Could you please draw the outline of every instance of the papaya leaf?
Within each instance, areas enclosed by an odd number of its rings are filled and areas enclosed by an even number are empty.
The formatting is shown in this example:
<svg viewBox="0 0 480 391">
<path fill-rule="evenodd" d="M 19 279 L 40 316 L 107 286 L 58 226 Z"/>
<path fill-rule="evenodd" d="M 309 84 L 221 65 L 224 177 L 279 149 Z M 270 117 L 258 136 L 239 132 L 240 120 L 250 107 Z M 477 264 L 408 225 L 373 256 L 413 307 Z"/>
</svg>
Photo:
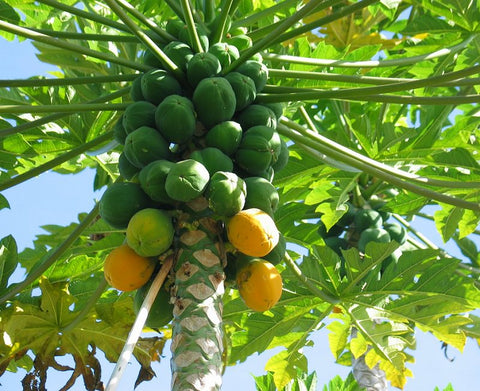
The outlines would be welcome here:
<svg viewBox="0 0 480 391">
<path fill-rule="evenodd" d="M 329 381 L 329 383 L 323 386 L 322 391 L 363 391 L 364 389 L 359 386 L 354 378 L 352 373 L 350 373 L 344 381 L 341 377 L 337 375 L 333 379 Z"/>
<path fill-rule="evenodd" d="M 325 327 L 331 332 L 328 335 L 329 346 L 332 353 L 336 361 L 344 351 L 347 345 L 348 339 L 350 335 L 351 331 L 351 327 L 350 318 L 344 316 L 343 322 L 337 321 L 333 321 Z"/>
<path fill-rule="evenodd" d="M 444 242 L 447 242 L 454 235 L 463 216 L 464 210 L 458 207 L 450 205 L 446 205 L 442 204 L 442 208 L 434 213 L 434 218 L 436 227 L 438 231 L 441 235 Z"/>
<path fill-rule="evenodd" d="M 4 290 L 7 286 L 10 277 L 17 267 L 18 263 L 17 249 L 17 245 L 15 239 L 10 235 L 5 237 L 0 240 L 0 290 Z"/>
<path fill-rule="evenodd" d="M 303 354 L 298 351 L 283 350 L 269 359 L 265 366 L 265 370 L 272 372 L 275 384 L 278 389 L 282 389 L 293 380 L 295 379 L 299 370 L 305 372 L 308 370 L 307 358 Z"/>
<path fill-rule="evenodd" d="M 0 1 L 0 19 L 12 23 L 17 23 L 20 21 L 20 17 L 16 11 L 9 5 L 4 1 Z"/>
</svg>

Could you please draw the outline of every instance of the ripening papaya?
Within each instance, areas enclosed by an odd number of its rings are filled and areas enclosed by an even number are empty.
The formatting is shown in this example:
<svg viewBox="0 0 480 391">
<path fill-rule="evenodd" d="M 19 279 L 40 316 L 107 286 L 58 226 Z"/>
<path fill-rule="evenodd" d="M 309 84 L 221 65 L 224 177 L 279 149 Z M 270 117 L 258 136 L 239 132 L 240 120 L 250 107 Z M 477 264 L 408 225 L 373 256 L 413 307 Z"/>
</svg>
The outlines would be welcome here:
<svg viewBox="0 0 480 391">
<path fill-rule="evenodd" d="M 142 126 L 129 134 L 125 141 L 124 152 L 129 161 L 136 167 L 141 168 L 156 160 L 162 159 L 166 159 L 170 156 L 169 144 L 155 128 L 144 126 Z"/>
<path fill-rule="evenodd" d="M 276 246 L 266 255 L 262 258 L 274 265 L 276 265 L 283 261 L 284 258 L 286 253 L 286 240 L 282 233 L 279 232 L 279 240 Z"/>
<path fill-rule="evenodd" d="M 150 102 L 144 101 L 139 101 L 131 103 L 127 106 L 123 114 L 122 119 L 122 123 L 124 128 L 127 135 L 140 127 L 144 126 L 155 127 L 155 114 L 156 106 Z"/>
<path fill-rule="evenodd" d="M 235 110 L 240 111 L 244 109 L 248 106 L 253 103 L 256 98 L 256 89 L 254 81 L 249 77 L 238 72 L 231 72 L 224 76 L 230 84 L 235 94 L 236 100 L 236 106 Z"/>
<path fill-rule="evenodd" d="M 234 121 L 225 121 L 216 125 L 208 131 L 205 137 L 205 142 L 208 147 L 213 147 L 217 148 L 221 151 L 228 156 L 233 155 L 237 149 L 241 141 L 242 135 L 242 130 L 241 125 Z"/>
<path fill-rule="evenodd" d="M 209 77 L 213 77 L 219 75 L 221 71 L 221 65 L 219 61 L 213 54 L 206 52 L 196 53 L 190 60 L 187 65 L 187 78 L 189 83 L 192 87 L 196 87 L 200 81 L 204 79 Z"/>
<path fill-rule="evenodd" d="M 229 172 L 233 171 L 233 164 L 232 160 L 219 149 L 214 147 L 207 147 L 200 150 L 196 150 L 190 155 L 190 159 L 195 160 L 203 164 L 208 171 L 211 177 L 216 171 L 225 171 Z"/>
<path fill-rule="evenodd" d="M 149 206 L 151 202 L 149 198 L 141 188 L 139 184 L 128 182 L 118 183 L 111 184 L 105 191 L 99 202 L 99 213 L 103 220 L 113 227 L 119 229 L 126 229 L 130 219 L 136 212 Z"/>
<path fill-rule="evenodd" d="M 247 192 L 245 182 L 233 172 L 217 171 L 211 176 L 209 184 L 206 191 L 206 197 L 208 201 L 210 209 L 218 215 L 229 217 L 234 215 L 242 210 L 245 204 L 246 190 Z"/>
<path fill-rule="evenodd" d="M 166 178 L 171 168 L 174 164 L 173 162 L 166 160 L 156 160 L 143 167 L 139 173 L 138 178 L 141 187 L 148 196 L 154 201 L 164 204 L 171 204 L 175 201 L 167 194 L 165 187 Z"/>
<path fill-rule="evenodd" d="M 267 179 L 260 177 L 248 177 L 243 180 L 245 180 L 247 191 L 247 195 L 245 203 L 245 208 L 259 208 L 273 217 L 274 213 L 278 206 L 279 200 L 279 196 L 276 189 Z"/>
<path fill-rule="evenodd" d="M 224 42 L 219 42 L 221 43 L 216 43 L 209 48 L 207 51 L 217 57 L 220 62 L 222 69 L 226 69 L 231 63 L 240 57 L 240 54 L 237 48 L 234 46 Z"/>
<path fill-rule="evenodd" d="M 156 127 L 165 139 L 170 142 L 180 144 L 187 142 L 192 138 L 196 127 L 196 117 L 192 102 L 188 98 L 177 95 L 168 95 L 158 106 L 155 113 L 155 117 Z"/>
<path fill-rule="evenodd" d="M 201 80 L 195 89 L 193 95 L 193 101 L 196 113 L 199 119 L 206 128 L 210 128 L 221 122 L 231 120 L 235 111 L 236 103 L 235 94 L 228 80 L 222 77 L 213 77 Z"/>
<path fill-rule="evenodd" d="M 276 129 L 277 125 L 277 119 L 274 113 L 271 109 L 266 106 L 259 104 L 251 104 L 243 110 L 237 114 L 236 119 L 240 124 L 245 131 L 252 127 L 260 125 L 267 126 L 271 128 Z"/>
<path fill-rule="evenodd" d="M 166 71 L 161 69 L 152 69 L 144 74 L 141 79 L 141 88 L 142 94 L 146 100 L 156 105 L 160 104 L 166 97 L 175 94 L 181 94 L 182 89 L 178 81 Z"/>
<path fill-rule="evenodd" d="M 167 193 L 173 200 L 184 202 L 188 202 L 202 195 L 209 181 L 210 177 L 208 170 L 206 169 L 204 165 L 192 159 L 187 159 L 175 163 L 171 168 L 166 178 L 165 187 Z"/>
<path fill-rule="evenodd" d="M 250 77 L 254 81 L 256 88 L 257 93 L 262 91 L 265 86 L 268 79 L 268 69 L 265 64 L 261 62 L 253 60 L 248 60 L 235 69 L 236 71 Z"/>
</svg>

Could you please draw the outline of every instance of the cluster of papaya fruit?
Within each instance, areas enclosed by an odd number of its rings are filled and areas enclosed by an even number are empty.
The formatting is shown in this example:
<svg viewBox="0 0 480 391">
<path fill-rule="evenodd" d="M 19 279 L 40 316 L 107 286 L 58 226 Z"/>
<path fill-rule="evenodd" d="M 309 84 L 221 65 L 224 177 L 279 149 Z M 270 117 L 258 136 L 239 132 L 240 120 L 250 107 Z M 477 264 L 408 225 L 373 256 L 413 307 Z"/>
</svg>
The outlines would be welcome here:
<svg viewBox="0 0 480 391">
<path fill-rule="evenodd" d="M 358 208 L 347 202 L 348 207 L 347 211 L 338 222 L 327 231 L 325 226 L 320 219 L 318 226 L 318 232 L 326 244 L 340 256 L 342 256 L 341 249 L 345 250 L 351 247 L 356 247 L 361 253 L 365 253 L 367 244 L 371 242 L 384 243 L 388 243 L 394 241 L 402 246 L 406 241 L 407 233 L 404 227 L 397 223 L 388 221 L 390 218 L 390 213 L 377 208 L 382 205 L 381 202 L 372 202 L 371 205 L 367 204 L 366 207 Z M 381 263 L 381 272 L 391 263 L 397 262 L 398 258 L 398 252 L 394 252 Z"/>
<path fill-rule="evenodd" d="M 269 71 L 258 54 L 229 72 L 224 72 L 251 43 L 242 29 L 227 34 L 228 41 L 209 45 L 208 35 L 199 30 L 203 51 L 195 53 L 191 46 L 187 27 L 182 22 L 173 20 L 167 23 L 166 31 L 178 39 L 161 46 L 162 50 L 183 72 L 186 77 L 180 79 L 172 72 L 149 50 L 144 51 L 143 61 L 153 68 L 138 76 L 131 85 L 131 102 L 114 126 L 114 138 L 123 148 L 119 156 L 118 167 L 123 181 L 111 184 L 100 199 L 100 216 L 118 230 L 126 230 L 126 245 L 138 256 L 146 259 L 157 258 L 172 247 L 174 232 L 174 211 L 184 209 L 200 198 L 204 199 L 212 216 L 225 223 L 225 239 L 242 258 L 241 266 L 234 269 L 240 295 L 251 309 L 262 311 L 268 309 L 280 299 L 282 287 L 281 278 L 273 264 L 279 262 L 285 254 L 285 241 L 276 228 L 273 218 L 280 197 L 272 183 L 275 172 L 283 168 L 288 162 L 288 147 L 276 131 L 277 122 L 282 114 L 282 104 L 264 105 L 255 102 L 256 96 L 266 85 Z M 123 286 L 115 283 L 113 267 L 105 264 L 105 275 L 111 285 L 121 290 L 133 290 L 142 287 L 152 275 L 144 272 L 138 283 Z M 271 274 L 274 287 L 262 288 L 255 276 Z M 126 279 L 124 270 L 117 270 L 117 274 Z M 254 294 L 249 291 L 256 286 Z M 130 272 L 128 279 L 136 273 Z"/>
</svg>

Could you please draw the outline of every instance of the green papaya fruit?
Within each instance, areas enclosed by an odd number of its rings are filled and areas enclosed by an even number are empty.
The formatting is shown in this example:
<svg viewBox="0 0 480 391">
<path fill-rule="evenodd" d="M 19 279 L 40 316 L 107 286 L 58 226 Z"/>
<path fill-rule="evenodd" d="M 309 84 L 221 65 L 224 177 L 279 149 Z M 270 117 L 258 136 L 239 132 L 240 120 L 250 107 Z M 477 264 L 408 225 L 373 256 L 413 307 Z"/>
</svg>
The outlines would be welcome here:
<svg viewBox="0 0 480 391">
<path fill-rule="evenodd" d="M 210 177 L 208 170 L 200 163 L 192 159 L 187 159 L 175 163 L 171 168 L 166 178 L 165 187 L 167 193 L 173 200 L 184 202 L 188 202 L 202 195 L 209 181 Z"/>
<path fill-rule="evenodd" d="M 358 250 L 365 253 L 366 245 L 370 242 L 389 243 L 391 240 L 390 236 L 388 232 L 382 228 L 376 227 L 368 228 L 362 231 L 359 238 L 358 245 Z"/>
<path fill-rule="evenodd" d="M 233 172 L 217 171 L 211 176 L 209 184 L 206 191 L 206 197 L 208 201 L 210 209 L 218 215 L 228 217 L 235 215 L 244 208 L 246 193 L 247 192 L 245 182 Z"/>
<path fill-rule="evenodd" d="M 141 87 L 142 82 L 141 82 L 143 74 L 141 74 L 134 79 L 131 86 L 130 95 L 133 101 L 142 101 L 146 100 L 144 96 L 143 95 Z"/>
<path fill-rule="evenodd" d="M 346 250 L 348 247 L 348 243 L 346 239 L 335 236 L 329 236 L 325 238 L 324 239 L 325 244 L 329 247 L 339 255 L 341 256 L 342 254 L 341 249 Z"/>
<path fill-rule="evenodd" d="M 282 233 L 279 233 L 279 240 L 276 246 L 266 255 L 262 258 L 274 265 L 276 265 L 283 261 L 284 258 L 286 253 L 286 242 L 285 238 Z"/>
<path fill-rule="evenodd" d="M 229 82 L 224 77 L 214 77 L 201 80 L 195 89 L 193 95 L 193 103 L 198 117 L 204 126 L 208 129 L 221 122 L 231 120 L 235 111 L 236 103 L 235 94 Z"/>
<path fill-rule="evenodd" d="M 178 19 L 169 19 L 166 24 L 165 26 L 165 30 L 170 34 L 178 39 L 180 34 L 180 31 L 184 28 L 185 24 L 184 22 Z"/>
<path fill-rule="evenodd" d="M 268 79 L 268 69 L 265 64 L 261 62 L 253 60 L 248 60 L 235 69 L 236 71 L 250 77 L 254 81 L 256 88 L 257 93 L 262 91 L 265 86 Z"/>
<path fill-rule="evenodd" d="M 245 204 L 245 208 L 258 208 L 269 214 L 273 217 L 274 213 L 278 207 L 279 197 L 277 190 L 267 179 L 260 177 L 248 177 L 244 179 L 245 181 L 247 190 L 247 194 Z"/>
<path fill-rule="evenodd" d="M 156 105 L 160 104 L 166 97 L 175 94 L 181 94 L 182 89 L 178 81 L 166 71 L 161 69 L 153 69 L 144 74 L 141 79 L 141 87 L 142 93 L 146 100 Z"/>
<path fill-rule="evenodd" d="M 119 156 L 118 162 L 118 166 L 119 172 L 122 177 L 127 180 L 131 180 L 134 176 L 138 174 L 140 170 L 139 168 L 135 166 L 129 161 L 124 152 L 122 152 Z"/>
<path fill-rule="evenodd" d="M 243 34 L 239 35 L 232 36 L 226 39 L 227 44 L 234 46 L 240 51 L 246 50 L 247 49 L 253 46 L 253 42 L 251 38 L 247 35 Z"/>
<path fill-rule="evenodd" d="M 199 40 L 203 50 L 206 51 L 209 49 L 209 40 L 208 36 L 206 32 L 200 25 L 196 24 L 195 24 Z M 193 47 L 194 47 L 191 37 L 190 37 L 188 28 L 185 24 L 180 30 L 178 38 L 180 42 L 181 41 L 184 42 L 192 48 Z"/>
<path fill-rule="evenodd" d="M 128 105 L 124 112 L 122 122 L 125 131 L 127 135 L 132 132 L 138 128 L 144 126 L 155 127 L 155 114 L 156 106 L 150 102 L 144 101 L 138 101 L 132 103 Z"/>
<path fill-rule="evenodd" d="M 198 150 L 191 153 L 190 158 L 199 162 L 203 164 L 208 171 L 211 177 L 216 171 L 224 171 L 229 172 L 233 171 L 233 163 L 231 159 L 219 149 L 214 147 L 209 147 Z"/>
<path fill-rule="evenodd" d="M 163 69 L 164 67 L 163 63 L 160 60 L 150 49 L 146 49 L 142 57 L 142 61 L 144 64 L 156 69 Z"/>
<path fill-rule="evenodd" d="M 251 78 L 238 72 L 231 72 L 224 76 L 230 84 L 235 94 L 236 100 L 236 106 L 235 110 L 240 111 L 244 109 L 248 106 L 253 103 L 256 98 L 256 89 L 255 84 Z"/>
<path fill-rule="evenodd" d="M 286 143 L 282 138 L 281 140 L 281 145 L 280 152 L 277 158 L 277 161 L 272 164 L 272 167 L 275 172 L 279 172 L 281 170 L 287 165 L 289 157 L 289 152 L 288 147 Z"/>
<path fill-rule="evenodd" d="M 359 209 L 355 215 L 354 219 L 355 229 L 357 232 L 361 232 L 368 228 L 379 228 L 383 225 L 383 221 L 380 213 L 375 210 L 371 209 Z"/>
<path fill-rule="evenodd" d="M 276 129 L 277 125 L 277 119 L 274 113 L 271 109 L 266 106 L 258 104 L 251 104 L 239 113 L 237 114 L 236 119 L 240 124 L 245 131 L 252 127 L 259 125 L 267 126 L 271 128 Z"/>
<path fill-rule="evenodd" d="M 274 113 L 277 119 L 277 121 L 282 117 L 284 108 L 282 103 L 280 102 L 276 102 L 272 103 L 268 103 L 262 104 L 265 106 L 271 109 Z"/>
<path fill-rule="evenodd" d="M 240 57 L 240 53 L 236 47 L 224 42 L 219 42 L 221 43 L 216 43 L 209 48 L 207 51 L 217 57 L 220 62 L 222 69 L 226 69 L 231 63 Z"/>
<path fill-rule="evenodd" d="M 323 221 L 319 220 L 317 224 L 318 229 L 317 230 L 317 231 L 322 238 L 332 237 L 336 237 L 340 236 L 343 232 L 344 231 L 344 227 L 338 224 L 334 224 L 328 231 Z"/>
<path fill-rule="evenodd" d="M 405 243 L 407 237 L 407 233 L 405 229 L 402 225 L 395 223 L 384 223 L 383 227 L 389 234 L 391 238 L 391 239 L 395 241 L 401 245 Z"/>
<path fill-rule="evenodd" d="M 173 309 L 174 305 L 170 302 L 170 293 L 163 287 L 161 287 L 157 294 L 148 314 L 145 324 L 147 327 L 155 329 L 161 328 L 169 323 L 173 318 Z M 137 316 L 148 292 L 152 284 L 153 280 L 151 280 L 138 289 L 135 294 L 133 308 Z"/>
<path fill-rule="evenodd" d="M 152 200 L 164 204 L 170 204 L 174 203 L 174 200 L 168 196 L 165 186 L 166 179 L 169 172 L 174 163 L 167 160 L 156 160 L 143 167 L 139 173 L 138 177 L 141 188 Z"/>
<path fill-rule="evenodd" d="M 117 121 L 114 126 L 113 129 L 113 136 L 114 138 L 119 144 L 124 145 L 127 134 L 125 129 L 123 125 L 123 114 Z"/>
<path fill-rule="evenodd" d="M 357 212 L 357 211 L 354 205 L 349 202 L 346 202 L 345 205 L 347 209 L 346 211 L 339 220 L 337 224 L 344 227 L 347 227 L 354 222 L 355 216 Z"/>
<path fill-rule="evenodd" d="M 99 213 L 102 219 L 106 221 L 111 226 L 118 229 L 126 229 L 130 218 L 137 212 L 142 209 L 149 207 L 151 201 L 149 198 L 141 188 L 139 184 L 128 182 L 117 182 L 110 185 L 104 192 L 99 202 Z"/>
<path fill-rule="evenodd" d="M 248 173 L 254 176 L 259 176 L 270 169 L 271 164 L 277 161 L 281 148 L 281 139 L 277 132 L 272 128 L 265 126 L 254 126 L 245 132 L 242 138 L 240 145 L 235 154 L 236 162 L 240 167 Z"/>
<path fill-rule="evenodd" d="M 159 131 L 166 140 L 173 143 L 181 144 L 189 141 L 192 137 L 196 128 L 196 117 L 192 102 L 187 98 L 177 95 L 168 95 L 158 106 L 155 113 L 155 118 L 156 126 Z"/>
<path fill-rule="evenodd" d="M 228 35 L 231 36 L 243 35 L 247 34 L 248 30 L 246 27 L 240 26 L 239 27 L 235 27 L 228 30 Z"/>
<path fill-rule="evenodd" d="M 263 58 L 261 54 L 260 53 L 257 53 L 253 54 L 250 58 L 251 61 L 255 61 L 261 63 L 263 62 Z"/>
<path fill-rule="evenodd" d="M 146 126 L 142 126 L 128 135 L 125 141 L 124 152 L 129 161 L 136 167 L 141 168 L 156 160 L 162 159 L 166 159 L 170 156 L 169 144 L 156 129 Z"/>
<path fill-rule="evenodd" d="M 237 122 L 231 121 L 226 121 L 220 123 L 216 125 L 208 131 L 205 137 L 205 142 L 208 147 L 214 147 L 220 149 L 224 153 L 229 156 L 233 155 L 237 149 L 240 143 L 242 136 L 242 130 L 241 126 Z"/>
<path fill-rule="evenodd" d="M 187 68 L 187 64 L 194 54 L 192 50 L 186 43 L 178 41 L 172 41 L 166 45 L 163 50 L 166 55 L 181 69 L 185 72 Z"/>
<path fill-rule="evenodd" d="M 192 87 L 196 87 L 200 81 L 204 79 L 209 77 L 213 77 L 219 75 L 221 71 L 221 66 L 219 61 L 213 54 L 206 52 L 196 53 L 187 64 L 187 78 L 189 83 Z"/>
</svg>

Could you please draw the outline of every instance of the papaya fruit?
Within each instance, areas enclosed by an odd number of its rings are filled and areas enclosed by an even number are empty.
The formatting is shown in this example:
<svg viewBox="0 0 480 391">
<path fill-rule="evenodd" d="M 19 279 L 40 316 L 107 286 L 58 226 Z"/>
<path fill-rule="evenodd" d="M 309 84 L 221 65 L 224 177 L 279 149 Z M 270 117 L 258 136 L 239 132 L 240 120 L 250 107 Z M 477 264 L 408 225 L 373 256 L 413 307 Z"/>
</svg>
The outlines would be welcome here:
<svg viewBox="0 0 480 391">
<path fill-rule="evenodd" d="M 280 151 L 278 155 L 277 160 L 272 165 L 272 167 L 275 172 L 279 172 L 281 170 L 288 164 L 289 156 L 289 152 L 288 147 L 286 143 L 282 138 L 281 140 L 281 144 Z"/>
<path fill-rule="evenodd" d="M 177 95 L 168 95 L 158 106 L 155 112 L 155 119 L 156 127 L 164 138 L 170 142 L 180 144 L 188 142 L 192 137 L 196 128 L 196 117 L 192 102 L 188 98 Z"/>
<path fill-rule="evenodd" d="M 168 143 L 156 129 L 146 126 L 142 126 L 129 134 L 125 140 L 124 151 L 123 151 L 130 162 L 135 166 L 139 168 L 142 168 L 148 164 L 156 160 L 168 158 L 170 154 L 169 145 Z"/>
<path fill-rule="evenodd" d="M 392 241 L 388 232 L 382 228 L 376 227 L 371 227 L 373 228 L 368 228 L 362 231 L 359 238 L 358 244 L 358 248 L 361 252 L 365 252 L 366 246 L 369 242 L 373 242 L 386 243 Z"/>
<path fill-rule="evenodd" d="M 338 224 L 334 224 L 328 231 L 323 221 L 319 220 L 317 224 L 317 231 L 322 238 L 333 237 L 337 237 L 343 233 L 344 229 L 344 227 Z"/>
<path fill-rule="evenodd" d="M 280 102 L 275 102 L 273 103 L 264 103 L 263 105 L 271 109 L 274 113 L 277 119 L 277 121 L 282 117 L 284 108 L 282 103 Z"/>
<path fill-rule="evenodd" d="M 250 77 L 254 81 L 256 88 L 257 93 L 262 91 L 265 86 L 268 79 L 268 69 L 265 64 L 261 62 L 253 60 L 248 60 L 236 68 L 236 71 Z"/>
<path fill-rule="evenodd" d="M 144 74 L 141 79 L 141 90 L 143 95 L 146 100 L 156 105 L 160 104 L 167 96 L 181 93 L 182 89 L 178 81 L 166 71 L 161 69 L 152 69 Z"/>
<path fill-rule="evenodd" d="M 251 175 L 258 176 L 268 171 L 271 165 L 277 161 L 281 148 L 281 140 L 277 132 L 268 126 L 259 126 L 255 126 L 247 130 L 244 134 L 235 155 L 236 163 L 244 170 Z"/>
<path fill-rule="evenodd" d="M 216 171 L 211 177 L 206 192 L 206 197 L 208 201 L 210 209 L 218 215 L 229 217 L 234 215 L 241 211 L 245 204 L 245 200 L 247 189 L 244 181 L 233 172 Z"/>
<path fill-rule="evenodd" d="M 240 52 L 249 48 L 252 47 L 253 43 L 252 39 L 247 35 L 245 34 L 240 34 L 233 36 L 229 37 L 226 39 L 226 43 L 230 45 L 235 46 Z"/>
<path fill-rule="evenodd" d="M 206 52 L 196 53 L 187 64 L 187 78 L 189 83 L 192 87 L 196 87 L 200 81 L 204 79 L 209 77 L 213 77 L 219 75 L 221 71 L 221 66 L 219 61 L 213 54 Z"/>
<path fill-rule="evenodd" d="M 380 228 L 383 224 L 383 220 L 379 212 L 375 210 L 371 209 L 361 209 L 356 212 L 354 219 L 355 229 L 357 232 L 361 232 L 368 228 Z"/>
<path fill-rule="evenodd" d="M 141 86 L 142 82 L 141 82 L 143 74 L 141 74 L 134 79 L 131 86 L 130 93 L 130 97 L 131 97 L 133 101 L 144 101 L 145 99 L 143 95 Z"/>
<path fill-rule="evenodd" d="M 99 202 L 99 213 L 102 219 L 106 221 L 110 225 L 115 228 L 123 230 L 127 228 L 130 218 L 137 212 L 142 209 L 149 207 L 151 202 L 149 198 L 141 188 L 139 184 L 128 182 L 121 183 L 117 182 L 110 185 L 104 192 Z"/>
<path fill-rule="evenodd" d="M 228 30 L 228 36 L 232 36 L 243 35 L 247 34 L 248 30 L 247 28 L 242 26 L 237 26 L 239 27 L 235 27 Z"/>
<path fill-rule="evenodd" d="M 238 72 L 231 72 L 224 76 L 230 84 L 235 94 L 236 100 L 236 106 L 235 111 L 240 111 L 244 109 L 248 106 L 253 103 L 256 98 L 256 89 L 254 81 L 249 77 Z"/>
<path fill-rule="evenodd" d="M 156 329 L 161 328 L 168 324 L 173 318 L 173 309 L 174 305 L 170 302 L 170 292 L 162 286 L 158 292 L 148 314 L 145 324 L 148 328 Z M 140 287 L 136 292 L 134 297 L 133 308 L 137 316 L 148 292 L 152 284 L 153 280 L 151 278 L 147 283 Z"/>
<path fill-rule="evenodd" d="M 199 40 L 203 50 L 206 51 L 209 49 L 209 39 L 206 30 L 199 25 L 200 24 L 195 24 L 195 28 L 196 28 Z M 180 28 L 178 37 L 179 41 L 186 43 L 189 47 L 193 48 L 194 46 L 191 38 L 189 32 L 187 25 L 185 25 Z"/>
<path fill-rule="evenodd" d="M 198 197 L 203 194 L 210 178 L 209 172 L 204 165 L 192 159 L 187 159 L 175 163 L 171 168 L 166 178 L 165 187 L 168 196 L 177 201 L 188 202 Z"/>
<path fill-rule="evenodd" d="M 211 177 L 216 171 L 224 171 L 229 172 L 233 171 L 233 164 L 232 160 L 219 149 L 212 147 L 208 147 L 203 149 L 195 151 L 191 153 L 190 158 L 199 162 L 203 164 L 208 171 Z"/>
<path fill-rule="evenodd" d="M 193 95 L 193 103 L 198 117 L 204 126 L 208 129 L 221 122 L 231 120 L 235 111 L 236 103 L 235 94 L 229 82 L 224 77 L 214 77 L 201 80 L 195 89 Z"/>
<path fill-rule="evenodd" d="M 384 223 L 383 227 L 389 234 L 391 239 L 395 241 L 401 245 L 405 243 L 406 241 L 407 233 L 405 229 L 402 225 L 395 223 Z"/>
<path fill-rule="evenodd" d="M 216 125 L 208 131 L 205 137 L 205 142 L 208 147 L 213 147 L 217 148 L 221 151 L 228 156 L 233 155 L 237 149 L 240 143 L 242 136 L 242 130 L 241 126 L 237 122 L 231 121 L 226 121 L 220 123 Z"/>
<path fill-rule="evenodd" d="M 185 72 L 187 68 L 187 64 L 193 56 L 193 52 L 191 48 L 186 43 L 179 41 L 171 41 L 164 47 L 163 51 L 179 68 Z"/>
<path fill-rule="evenodd" d="M 283 234 L 279 233 L 279 240 L 277 245 L 266 255 L 262 258 L 274 265 L 276 265 L 283 261 L 284 258 L 286 253 L 286 242 L 285 238 Z"/>
<path fill-rule="evenodd" d="M 123 114 L 122 121 L 123 126 L 127 135 L 135 130 L 140 127 L 144 126 L 155 127 L 155 114 L 156 106 L 150 102 L 144 101 L 138 101 L 132 103 L 128 105 Z"/>
<path fill-rule="evenodd" d="M 340 218 L 337 224 L 341 226 L 346 227 L 350 226 L 354 221 L 357 210 L 353 204 L 349 202 L 346 202 L 345 205 L 347 208 L 346 212 Z"/>
<path fill-rule="evenodd" d="M 258 258 L 251 260 L 237 271 L 236 278 L 236 282 L 240 295 L 247 307 L 255 311 L 260 312 L 266 311 L 272 308 L 281 298 L 283 285 L 281 276 L 277 269 L 269 262 Z"/>
<path fill-rule="evenodd" d="M 156 69 L 160 69 L 165 68 L 163 64 L 160 60 L 150 49 L 146 49 L 142 57 L 142 61 L 144 64 Z"/>
<path fill-rule="evenodd" d="M 150 163 L 141 169 L 138 176 L 139 182 L 142 189 L 152 200 L 164 204 L 172 204 L 174 201 L 166 192 L 165 186 L 166 178 L 170 169 L 174 164 L 173 162 L 166 160 L 157 160 Z"/>
<path fill-rule="evenodd" d="M 180 31 L 184 28 L 185 24 L 184 22 L 178 19 L 169 19 L 166 24 L 165 26 L 165 30 L 170 34 L 176 38 L 178 39 L 180 35 Z"/>
<path fill-rule="evenodd" d="M 132 291 L 139 288 L 148 282 L 154 271 L 156 262 L 148 258 L 136 254 L 127 244 L 123 244 L 110 252 L 105 259 L 104 264 L 104 273 L 106 281 L 113 287 L 119 290 L 127 292 Z"/>
<path fill-rule="evenodd" d="M 125 129 L 123 125 L 123 114 L 116 122 L 113 128 L 113 136 L 114 138 L 119 144 L 124 145 L 127 134 Z"/>
<path fill-rule="evenodd" d="M 126 240 L 128 245 L 139 255 L 146 257 L 154 257 L 160 255 L 170 248 L 173 241 L 174 233 L 174 229 L 171 217 L 165 211 L 155 208 L 145 208 L 134 214 L 129 221 L 126 231 Z"/>
<path fill-rule="evenodd" d="M 324 240 L 325 244 L 338 254 L 340 257 L 342 254 L 341 249 L 345 250 L 348 248 L 348 244 L 347 239 L 336 236 L 329 236 L 324 238 Z"/>
<path fill-rule="evenodd" d="M 245 180 L 247 191 L 247 195 L 245 203 L 245 208 L 259 208 L 273 217 L 274 213 L 278 207 L 279 197 L 277 190 L 267 179 L 260 177 L 247 177 Z"/>
<path fill-rule="evenodd" d="M 226 68 L 234 61 L 240 57 L 240 54 L 237 48 L 234 46 L 224 42 L 219 42 L 221 43 L 216 43 L 211 46 L 207 51 L 217 57 L 220 62 L 222 69 Z"/>
<path fill-rule="evenodd" d="M 244 209 L 229 219 L 226 224 L 228 240 L 236 249 L 244 254 L 255 257 L 262 257 L 266 255 L 278 244 L 279 238 L 279 232 L 272 217 L 267 213 L 257 208 Z"/>
<path fill-rule="evenodd" d="M 236 117 L 236 121 L 239 122 L 243 129 L 246 131 L 250 128 L 258 125 L 267 126 L 271 128 L 276 129 L 277 125 L 277 119 L 273 111 L 269 108 L 263 105 L 257 104 L 251 104 L 239 113 L 238 113 Z"/>
<path fill-rule="evenodd" d="M 118 162 L 118 166 L 119 172 L 122 177 L 127 180 L 130 180 L 138 174 L 140 170 L 139 168 L 135 166 L 129 161 L 124 152 L 122 152 L 119 156 Z"/>
</svg>

